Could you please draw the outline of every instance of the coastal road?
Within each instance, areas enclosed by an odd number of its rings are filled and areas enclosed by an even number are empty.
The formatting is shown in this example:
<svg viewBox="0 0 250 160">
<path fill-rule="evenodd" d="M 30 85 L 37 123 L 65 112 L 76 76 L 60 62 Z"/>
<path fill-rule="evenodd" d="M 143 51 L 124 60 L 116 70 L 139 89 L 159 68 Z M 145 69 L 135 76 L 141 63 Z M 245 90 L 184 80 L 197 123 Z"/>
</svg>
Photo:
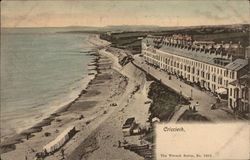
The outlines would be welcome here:
<svg viewBox="0 0 250 160">
<path fill-rule="evenodd" d="M 210 110 L 210 105 L 215 103 L 217 98 L 212 95 L 186 84 L 178 79 L 174 76 L 171 76 L 171 80 L 169 80 L 169 77 L 166 72 L 162 71 L 160 71 L 150 66 L 145 63 L 144 62 L 143 58 L 138 56 L 139 55 L 135 55 L 134 58 L 134 64 L 135 64 L 140 67 L 153 76 L 157 79 L 163 81 L 161 82 L 173 89 L 177 92 L 181 94 L 186 97 L 192 97 L 191 105 L 195 105 L 197 101 L 199 103 L 198 107 L 195 108 L 198 110 L 198 113 L 206 117 L 211 121 L 216 122 L 227 121 L 231 121 L 235 120 L 235 118 L 232 114 L 219 109 L 215 110 Z M 182 109 L 180 112 L 184 112 L 186 110 Z M 174 115 L 175 119 L 177 120 L 176 116 Z M 180 114 L 179 112 L 178 115 Z"/>
</svg>

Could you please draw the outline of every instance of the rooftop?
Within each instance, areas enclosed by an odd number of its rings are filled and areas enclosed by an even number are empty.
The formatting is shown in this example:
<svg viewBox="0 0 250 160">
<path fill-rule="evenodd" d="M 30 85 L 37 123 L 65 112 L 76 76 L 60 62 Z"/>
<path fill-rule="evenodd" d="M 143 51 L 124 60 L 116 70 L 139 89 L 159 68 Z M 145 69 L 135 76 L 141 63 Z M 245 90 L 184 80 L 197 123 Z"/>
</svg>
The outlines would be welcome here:
<svg viewBox="0 0 250 160">
<path fill-rule="evenodd" d="M 217 64 L 214 63 L 213 57 L 209 56 L 206 56 L 206 54 L 201 54 L 203 53 L 199 52 L 183 49 L 172 47 L 165 45 L 164 45 L 159 49 L 162 51 L 172 53 L 176 55 L 183 56 L 181 57 L 186 57 L 192 59 L 205 62 L 206 63 L 217 65 Z"/>
<path fill-rule="evenodd" d="M 250 74 L 247 74 L 243 76 L 239 78 L 239 79 L 232 82 L 229 84 L 236 86 L 238 84 L 245 85 L 249 87 L 250 87 L 250 81 L 249 83 L 250 79 Z"/>
<path fill-rule="evenodd" d="M 248 65 L 248 60 L 246 59 L 236 59 L 236 60 L 232 62 L 225 66 L 226 69 L 228 69 L 232 70 L 237 71 L 244 67 Z"/>
<path fill-rule="evenodd" d="M 198 51 L 194 51 L 186 49 L 183 49 L 166 45 L 162 45 L 160 49 L 159 47 L 159 50 L 170 53 L 180 56 L 195 60 L 216 66 L 226 68 L 232 70 L 236 70 L 236 71 L 244 67 L 248 64 L 248 61 L 245 59 L 237 59 L 234 61 L 230 63 L 225 66 L 223 66 L 217 63 L 215 63 L 215 59 L 218 58 L 224 58 L 218 55 Z M 148 43 L 152 46 L 154 45 L 153 38 L 147 38 L 143 40 Z"/>
</svg>

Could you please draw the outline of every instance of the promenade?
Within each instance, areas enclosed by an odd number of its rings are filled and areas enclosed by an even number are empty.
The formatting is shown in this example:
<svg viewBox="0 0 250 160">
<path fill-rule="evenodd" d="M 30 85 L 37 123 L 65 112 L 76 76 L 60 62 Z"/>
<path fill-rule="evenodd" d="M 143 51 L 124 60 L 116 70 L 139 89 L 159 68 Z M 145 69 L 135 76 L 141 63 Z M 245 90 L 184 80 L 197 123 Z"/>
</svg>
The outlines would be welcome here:
<svg viewBox="0 0 250 160">
<path fill-rule="evenodd" d="M 232 113 L 219 109 L 213 110 L 212 111 L 210 106 L 215 103 L 216 103 L 216 97 L 211 94 L 208 93 L 200 90 L 189 85 L 181 81 L 174 76 L 171 76 L 171 80 L 169 80 L 169 76 L 166 72 L 162 71 L 160 71 L 157 69 L 148 65 L 144 62 L 143 58 L 138 56 L 139 55 L 135 55 L 134 58 L 134 64 L 135 64 L 140 67 L 153 76 L 157 79 L 163 81 L 161 82 L 173 89 L 177 92 L 181 94 L 186 97 L 192 97 L 191 106 L 196 104 L 198 101 L 198 107 L 196 107 L 198 113 L 206 117 L 211 121 L 214 122 L 231 121 L 235 120 L 235 118 Z M 189 107 L 185 106 L 176 112 L 171 121 L 173 122 L 178 120 L 179 116 L 186 110 L 184 109 Z"/>
</svg>

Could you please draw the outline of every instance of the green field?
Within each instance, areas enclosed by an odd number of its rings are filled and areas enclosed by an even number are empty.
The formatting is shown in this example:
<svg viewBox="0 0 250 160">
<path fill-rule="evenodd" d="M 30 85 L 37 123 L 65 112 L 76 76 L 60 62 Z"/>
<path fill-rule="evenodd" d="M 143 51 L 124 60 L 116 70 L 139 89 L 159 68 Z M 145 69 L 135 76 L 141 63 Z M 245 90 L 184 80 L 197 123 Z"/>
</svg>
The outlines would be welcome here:
<svg viewBox="0 0 250 160">
<path fill-rule="evenodd" d="M 113 47 L 115 47 L 123 49 L 127 49 L 136 54 L 141 52 L 141 38 L 145 38 L 148 35 L 162 36 L 174 34 L 185 34 L 190 35 L 192 36 L 194 40 L 212 40 L 216 42 L 217 43 L 221 43 L 221 41 L 223 41 L 228 44 L 231 40 L 234 44 L 239 42 L 245 47 L 249 45 L 250 41 L 249 37 L 250 33 L 249 25 L 240 25 L 232 26 L 228 25 L 226 26 L 204 26 L 192 27 L 172 28 L 170 29 L 164 28 L 160 30 L 156 30 L 154 29 L 146 31 L 125 31 L 127 30 L 116 32 L 110 32 L 110 34 L 107 34 L 107 32 L 101 34 L 100 38 L 107 40 L 111 42 Z"/>
</svg>

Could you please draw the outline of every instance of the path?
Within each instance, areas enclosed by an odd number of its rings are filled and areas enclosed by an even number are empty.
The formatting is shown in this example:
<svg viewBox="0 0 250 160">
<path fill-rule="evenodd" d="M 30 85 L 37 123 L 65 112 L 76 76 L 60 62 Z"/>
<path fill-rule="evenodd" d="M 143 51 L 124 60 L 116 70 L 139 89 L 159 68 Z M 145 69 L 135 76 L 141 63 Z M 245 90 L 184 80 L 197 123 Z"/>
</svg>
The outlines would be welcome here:
<svg viewBox="0 0 250 160">
<path fill-rule="evenodd" d="M 170 120 L 169 122 L 172 123 L 176 123 L 180 116 L 184 113 L 186 109 L 188 109 L 189 106 L 188 105 L 184 105 L 186 106 L 181 106 L 183 107 L 179 108 L 179 111 L 178 109 Z"/>
</svg>

